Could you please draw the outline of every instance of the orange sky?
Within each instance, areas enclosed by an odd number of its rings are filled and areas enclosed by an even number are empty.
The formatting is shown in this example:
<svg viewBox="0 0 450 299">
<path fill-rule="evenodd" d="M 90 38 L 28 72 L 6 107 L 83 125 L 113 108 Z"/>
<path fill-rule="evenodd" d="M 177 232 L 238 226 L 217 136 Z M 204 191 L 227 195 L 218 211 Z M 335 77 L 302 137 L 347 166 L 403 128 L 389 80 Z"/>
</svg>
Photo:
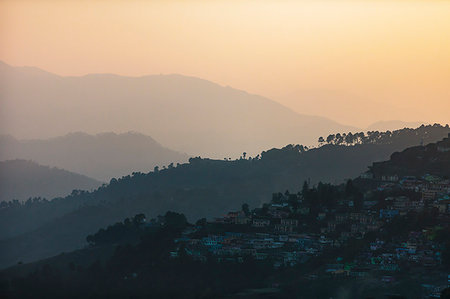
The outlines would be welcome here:
<svg viewBox="0 0 450 299">
<path fill-rule="evenodd" d="M 125 75 L 176 73 L 195 76 L 273 98 L 298 112 L 321 114 L 347 124 L 362 126 L 379 119 L 400 119 L 408 121 L 450 122 L 450 1 L 258 1 L 78 1 L 46 1 L 2 0 L 0 4 L 0 59 L 10 64 L 36 66 L 61 75 L 80 75 L 88 73 L 113 73 Z M 331 112 L 321 113 L 321 107 L 299 98 L 304 90 L 323 90 L 348 95 L 352 107 L 339 96 L 335 116 Z M 363 109 L 372 101 L 378 102 L 379 111 Z M 353 117 L 339 112 L 339 108 L 352 109 Z"/>
</svg>

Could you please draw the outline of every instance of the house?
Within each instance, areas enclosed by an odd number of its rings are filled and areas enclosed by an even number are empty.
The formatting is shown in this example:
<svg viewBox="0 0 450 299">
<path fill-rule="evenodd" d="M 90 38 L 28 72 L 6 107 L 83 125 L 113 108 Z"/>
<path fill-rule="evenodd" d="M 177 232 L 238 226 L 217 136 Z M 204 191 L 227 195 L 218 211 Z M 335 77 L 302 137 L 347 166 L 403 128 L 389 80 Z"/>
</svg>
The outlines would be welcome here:
<svg viewBox="0 0 450 299">
<path fill-rule="evenodd" d="M 391 209 L 380 209 L 379 214 L 380 219 L 391 219 L 399 215 L 399 210 Z"/>
<path fill-rule="evenodd" d="M 246 216 L 244 212 L 243 211 L 239 211 L 235 212 L 229 212 L 225 217 L 226 221 L 233 224 L 239 224 L 244 225 L 242 224 L 247 224 L 250 222 L 250 218 Z"/>
<path fill-rule="evenodd" d="M 342 233 L 341 231 L 340 238 L 343 240 L 345 240 L 351 237 L 351 232 L 349 231 L 343 231 Z"/>
<path fill-rule="evenodd" d="M 348 217 L 349 217 L 348 213 L 339 213 L 341 214 L 336 214 L 335 217 L 336 224 L 341 224 L 347 221 Z"/>
<path fill-rule="evenodd" d="M 327 225 L 328 232 L 334 232 L 336 229 L 336 222 L 334 221 L 329 221 Z"/>
<path fill-rule="evenodd" d="M 450 192 L 450 180 L 444 180 L 438 179 L 438 181 L 434 181 L 427 183 L 424 189 L 429 191 L 433 191 L 437 193 L 445 193 Z"/>
<path fill-rule="evenodd" d="M 370 250 L 374 251 L 378 250 L 382 248 L 384 244 L 384 241 L 377 240 L 377 241 L 370 243 Z"/>
<path fill-rule="evenodd" d="M 224 237 L 222 236 L 210 235 L 207 237 L 202 238 L 202 241 L 203 245 L 211 247 L 216 246 L 222 241 L 223 241 Z"/>
<path fill-rule="evenodd" d="M 374 219 L 374 217 L 372 215 L 362 214 L 359 219 L 359 223 L 362 224 L 367 224 L 371 223 Z"/>
<path fill-rule="evenodd" d="M 326 267 L 325 272 L 328 273 L 335 275 L 342 274 L 344 273 L 344 264 L 327 264 Z"/>
<path fill-rule="evenodd" d="M 352 220 L 359 221 L 362 216 L 363 218 L 364 214 L 362 213 L 356 212 L 352 212 L 351 214 L 350 212 L 349 219 Z"/>
<path fill-rule="evenodd" d="M 326 217 L 326 213 L 324 212 L 320 212 L 322 213 L 318 213 L 317 220 L 324 220 Z"/>
<path fill-rule="evenodd" d="M 369 171 L 367 171 L 363 173 L 360 176 L 360 178 L 365 179 L 372 179 L 374 178 L 373 174 Z"/>
<path fill-rule="evenodd" d="M 296 219 L 281 219 L 280 223 L 275 225 L 275 230 L 281 232 L 293 232 L 298 225 L 298 220 Z"/>
<path fill-rule="evenodd" d="M 269 207 L 268 213 L 271 217 L 276 218 L 285 218 L 289 216 L 290 212 L 286 210 L 286 208 L 275 207 L 271 206 L 272 207 Z"/>
<path fill-rule="evenodd" d="M 425 189 L 422 192 L 422 200 L 425 202 L 433 201 L 436 197 L 437 191 Z"/>
<path fill-rule="evenodd" d="M 424 202 L 421 200 L 414 200 L 416 201 L 412 201 L 408 204 L 410 205 L 410 210 L 419 211 L 423 210 L 424 206 Z"/>
<path fill-rule="evenodd" d="M 255 227 L 268 227 L 270 224 L 270 219 L 262 218 L 254 218 L 252 221 L 252 226 Z"/>
<path fill-rule="evenodd" d="M 298 209 L 298 212 L 302 215 L 308 215 L 310 212 L 310 208 L 308 207 L 302 207 Z"/>
<path fill-rule="evenodd" d="M 275 227 L 276 230 L 282 232 L 293 232 L 298 226 L 298 220 L 296 219 L 290 219 L 284 218 L 286 219 L 281 219 L 280 224 L 277 224 Z"/>
<path fill-rule="evenodd" d="M 364 201 L 363 202 L 363 207 L 366 209 L 368 209 L 376 205 L 377 205 L 378 202 L 373 200 L 366 200 Z"/>
<path fill-rule="evenodd" d="M 381 279 L 382 282 L 387 283 L 391 283 L 395 281 L 395 278 L 392 276 L 383 276 Z"/>
<path fill-rule="evenodd" d="M 422 181 L 417 179 L 414 177 L 408 177 L 410 176 L 402 178 L 402 179 L 400 183 L 403 189 L 417 191 L 419 191 L 423 183 Z"/>
<path fill-rule="evenodd" d="M 356 267 L 349 271 L 349 276 L 357 278 L 362 278 L 367 277 L 370 271 L 370 269 L 364 268 L 356 268 Z"/>
<path fill-rule="evenodd" d="M 353 234 L 358 233 L 365 233 L 366 231 L 366 227 L 364 225 L 357 223 L 355 223 L 351 225 L 351 231 Z"/>
<path fill-rule="evenodd" d="M 376 231 L 382 227 L 383 223 L 382 221 L 374 221 L 376 220 L 373 221 L 369 223 L 368 223 L 366 227 L 368 231 Z"/>
<path fill-rule="evenodd" d="M 279 235 L 278 237 L 280 242 L 288 242 L 289 240 L 289 236 L 287 235 Z"/>
<path fill-rule="evenodd" d="M 394 174 L 395 175 L 382 175 L 381 178 L 382 181 L 392 182 L 396 182 L 400 180 L 399 179 L 398 175 Z"/>
<path fill-rule="evenodd" d="M 448 211 L 450 204 L 450 199 L 446 199 L 448 200 L 441 200 L 436 202 L 432 204 L 432 206 L 438 209 L 440 213 L 444 213 Z"/>
<path fill-rule="evenodd" d="M 303 236 L 303 237 L 298 238 L 297 242 L 300 248 L 308 248 L 312 246 L 314 242 L 314 241 L 311 237 L 307 236 Z"/>
<path fill-rule="evenodd" d="M 399 265 L 395 263 L 390 263 L 386 264 L 382 264 L 380 267 L 380 270 L 385 271 L 393 272 L 398 271 L 400 270 Z"/>
<path fill-rule="evenodd" d="M 397 196 L 399 197 L 395 197 L 394 200 L 393 205 L 394 209 L 398 209 L 400 211 L 405 211 L 409 210 L 410 204 L 410 200 L 408 197 L 404 196 Z"/>
<path fill-rule="evenodd" d="M 274 239 L 272 238 L 266 238 L 262 239 L 255 239 L 251 240 L 251 243 L 254 249 L 261 249 L 272 248 L 274 241 Z"/>
</svg>

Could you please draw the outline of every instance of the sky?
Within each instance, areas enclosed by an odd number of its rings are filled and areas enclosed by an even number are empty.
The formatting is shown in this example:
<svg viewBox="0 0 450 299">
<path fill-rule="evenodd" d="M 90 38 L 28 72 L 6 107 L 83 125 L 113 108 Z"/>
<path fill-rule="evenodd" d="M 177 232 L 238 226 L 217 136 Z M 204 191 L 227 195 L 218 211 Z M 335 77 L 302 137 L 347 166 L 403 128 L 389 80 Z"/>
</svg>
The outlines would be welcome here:
<svg viewBox="0 0 450 299">
<path fill-rule="evenodd" d="M 170 0 L 162 1 L 122 1 L 116 0 L 78 1 L 0 0 L 0 60 L 15 66 L 35 66 L 60 75 L 82 75 L 90 73 L 112 73 L 131 76 L 174 73 L 198 77 L 271 98 L 298 112 L 325 116 L 345 124 L 363 127 L 377 120 L 401 119 L 399 120 L 450 123 L 450 1 L 383 1 L 340 1 L 233 1 Z"/>
</svg>

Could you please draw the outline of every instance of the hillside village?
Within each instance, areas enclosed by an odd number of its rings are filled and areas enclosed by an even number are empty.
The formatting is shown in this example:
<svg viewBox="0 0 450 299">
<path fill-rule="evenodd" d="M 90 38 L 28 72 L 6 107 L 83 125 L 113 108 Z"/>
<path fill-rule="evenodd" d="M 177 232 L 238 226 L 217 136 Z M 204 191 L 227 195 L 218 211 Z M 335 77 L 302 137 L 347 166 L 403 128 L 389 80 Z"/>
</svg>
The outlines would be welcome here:
<svg viewBox="0 0 450 299">
<path fill-rule="evenodd" d="M 172 258 L 178 258 L 181 251 L 195 260 L 206 262 L 210 257 L 220 262 L 242 262 L 249 256 L 257 261 L 268 262 L 275 268 L 296 266 L 317 259 L 327 262 L 308 272 L 307 278 L 312 280 L 327 277 L 346 279 L 375 279 L 384 284 L 395 284 L 406 270 L 411 273 L 421 273 L 420 278 L 423 298 L 439 297 L 442 290 L 450 286 L 450 256 L 448 240 L 450 229 L 450 179 L 433 175 L 399 177 L 395 175 L 382 175 L 378 181 L 366 173 L 353 182 L 349 180 L 346 185 L 338 187 L 323 184 L 310 188 L 306 182 L 302 191 L 294 194 L 287 192 L 274 194 L 271 202 L 251 211 L 245 203 L 240 211 L 232 211 L 221 217 L 208 222 L 204 219 L 198 221 L 196 225 L 185 229 L 181 237 L 175 239 L 176 248 L 170 253 Z M 373 183 L 378 186 L 361 194 L 354 185 L 359 182 Z M 447 138 L 438 144 L 443 151 L 448 151 Z M 150 221 L 147 225 L 163 225 L 164 219 Z M 352 250 L 356 245 L 358 250 Z"/>
</svg>

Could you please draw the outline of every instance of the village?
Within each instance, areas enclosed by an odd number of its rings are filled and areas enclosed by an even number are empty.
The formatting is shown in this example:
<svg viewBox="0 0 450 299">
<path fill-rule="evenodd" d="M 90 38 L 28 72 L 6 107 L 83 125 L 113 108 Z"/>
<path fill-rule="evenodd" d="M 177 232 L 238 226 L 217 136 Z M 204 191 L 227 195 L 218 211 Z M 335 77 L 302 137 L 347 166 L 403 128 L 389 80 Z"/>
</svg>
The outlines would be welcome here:
<svg viewBox="0 0 450 299">
<path fill-rule="evenodd" d="M 268 263 L 275 268 L 303 266 L 316 259 L 322 262 L 320 267 L 310 268 L 305 277 L 312 280 L 328 277 L 339 279 L 374 279 L 383 284 L 392 284 L 398 279 L 402 279 L 402 272 L 419 273 L 424 297 L 439 297 L 440 291 L 450 285 L 448 262 L 444 266 L 443 243 L 448 237 L 442 236 L 450 225 L 450 180 L 430 175 L 418 178 L 410 176 L 399 178 L 395 176 L 384 176 L 375 189 L 366 191 L 359 200 L 353 195 L 348 193 L 331 204 L 312 205 L 307 193 L 327 188 L 323 184 L 311 189 L 305 186 L 303 191 L 296 194 L 274 194 L 271 202 L 251 211 L 245 203 L 241 210 L 230 212 L 224 216 L 210 221 L 204 219 L 197 221 L 196 225 L 186 228 L 181 237 L 175 240 L 177 248 L 171 252 L 171 258 L 178 258 L 182 255 L 189 255 L 192 259 L 205 262 L 211 258 L 219 262 L 242 262 L 250 258 L 258 262 Z M 429 217 L 431 225 L 427 226 L 427 219 L 420 219 L 425 226 L 414 229 L 403 222 L 411 215 L 419 215 L 424 218 Z M 372 180 L 363 176 L 360 180 Z"/>
</svg>

